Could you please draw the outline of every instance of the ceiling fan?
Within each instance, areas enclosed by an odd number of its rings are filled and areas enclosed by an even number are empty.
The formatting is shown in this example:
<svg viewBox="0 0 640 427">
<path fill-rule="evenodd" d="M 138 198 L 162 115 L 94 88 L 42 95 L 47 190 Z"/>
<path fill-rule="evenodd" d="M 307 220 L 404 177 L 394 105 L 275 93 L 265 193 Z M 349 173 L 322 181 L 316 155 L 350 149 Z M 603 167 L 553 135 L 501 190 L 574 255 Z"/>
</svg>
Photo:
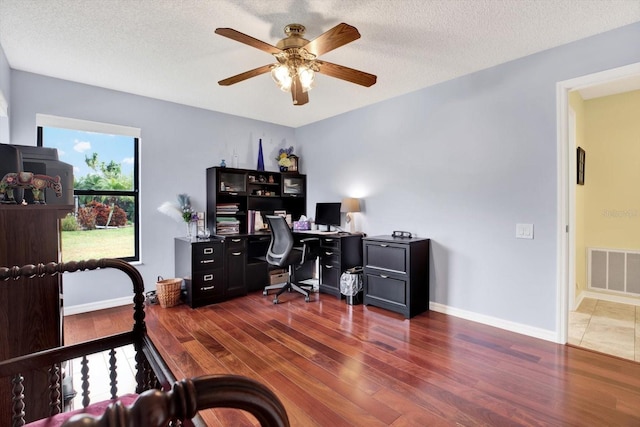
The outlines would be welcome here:
<svg viewBox="0 0 640 427">
<path fill-rule="evenodd" d="M 219 85 L 228 86 L 265 73 L 270 72 L 277 85 L 284 91 L 291 92 L 294 105 L 303 105 L 309 102 L 308 91 L 312 87 L 315 72 L 364 86 L 369 87 L 376 83 L 377 76 L 365 72 L 317 59 L 319 56 L 360 38 L 360 34 L 356 28 L 345 23 L 341 23 L 327 31 L 311 41 L 304 39 L 305 27 L 300 24 L 289 24 L 283 29 L 287 37 L 281 40 L 274 46 L 230 28 L 216 28 L 215 33 L 272 54 L 276 58 L 277 63 L 262 66 L 219 81 Z"/>
</svg>

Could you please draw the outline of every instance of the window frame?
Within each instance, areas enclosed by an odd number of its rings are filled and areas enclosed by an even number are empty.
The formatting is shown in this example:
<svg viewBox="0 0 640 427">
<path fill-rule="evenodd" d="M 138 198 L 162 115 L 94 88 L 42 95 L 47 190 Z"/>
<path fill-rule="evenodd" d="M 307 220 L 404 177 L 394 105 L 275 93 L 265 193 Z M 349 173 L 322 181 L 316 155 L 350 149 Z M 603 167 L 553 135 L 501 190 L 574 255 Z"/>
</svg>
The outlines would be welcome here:
<svg viewBox="0 0 640 427">
<path fill-rule="evenodd" d="M 134 146 L 133 149 L 134 154 L 133 171 L 133 190 L 79 190 L 74 188 L 74 195 L 75 205 L 79 196 L 107 196 L 132 197 L 134 208 L 134 256 L 119 257 L 117 258 L 129 262 L 140 262 L 140 235 L 141 231 L 140 218 L 140 193 L 139 189 L 140 169 L 139 154 L 140 142 L 140 129 L 117 125 L 80 120 L 61 117 L 38 114 L 36 122 L 37 130 L 37 146 L 41 147 L 45 146 L 43 138 L 43 127 L 53 127 L 79 131 L 85 131 L 105 134 L 127 136 L 132 137 Z"/>
</svg>

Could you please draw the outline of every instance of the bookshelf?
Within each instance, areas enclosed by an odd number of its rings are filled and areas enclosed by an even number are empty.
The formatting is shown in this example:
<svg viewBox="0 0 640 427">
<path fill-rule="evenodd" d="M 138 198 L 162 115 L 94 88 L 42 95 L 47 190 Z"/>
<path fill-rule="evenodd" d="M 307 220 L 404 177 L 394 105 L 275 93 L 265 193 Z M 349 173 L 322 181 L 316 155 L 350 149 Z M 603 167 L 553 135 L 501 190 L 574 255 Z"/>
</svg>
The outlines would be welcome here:
<svg viewBox="0 0 640 427">
<path fill-rule="evenodd" d="M 258 215 L 262 215 L 276 211 L 286 211 L 295 221 L 306 212 L 306 176 L 293 172 L 282 172 L 262 171 L 222 167 L 212 167 L 207 169 L 206 177 L 207 207 L 207 226 L 212 234 L 222 236 L 244 234 L 252 234 L 259 230 L 261 222 Z"/>
</svg>

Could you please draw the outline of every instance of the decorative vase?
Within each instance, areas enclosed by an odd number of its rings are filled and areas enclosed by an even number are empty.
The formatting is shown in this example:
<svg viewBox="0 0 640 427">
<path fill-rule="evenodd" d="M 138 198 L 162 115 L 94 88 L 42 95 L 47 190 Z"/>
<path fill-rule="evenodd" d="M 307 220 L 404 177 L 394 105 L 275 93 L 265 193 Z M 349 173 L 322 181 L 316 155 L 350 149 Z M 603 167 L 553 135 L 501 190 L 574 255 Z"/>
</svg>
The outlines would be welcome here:
<svg viewBox="0 0 640 427">
<path fill-rule="evenodd" d="M 265 170 L 264 166 L 263 151 L 262 145 L 262 141 L 263 140 L 259 139 L 259 150 L 258 155 L 257 168 L 255 168 L 259 171 L 263 171 Z"/>
<path fill-rule="evenodd" d="M 284 166 L 279 166 L 280 173 L 281 172 L 286 172 L 288 171 L 288 167 Z"/>
<path fill-rule="evenodd" d="M 187 234 L 187 238 L 191 239 L 194 237 L 192 227 L 195 222 L 191 221 L 187 222 L 186 221 Z"/>
</svg>

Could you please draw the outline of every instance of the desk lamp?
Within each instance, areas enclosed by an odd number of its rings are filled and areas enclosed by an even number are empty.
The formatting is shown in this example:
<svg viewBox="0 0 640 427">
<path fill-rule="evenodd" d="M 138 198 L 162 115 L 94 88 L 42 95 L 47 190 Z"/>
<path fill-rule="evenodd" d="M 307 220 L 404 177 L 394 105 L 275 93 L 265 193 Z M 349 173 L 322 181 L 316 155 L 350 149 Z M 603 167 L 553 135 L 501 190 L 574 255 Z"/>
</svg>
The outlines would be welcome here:
<svg viewBox="0 0 640 427">
<path fill-rule="evenodd" d="M 361 212 L 360 206 L 360 202 L 358 198 L 343 198 L 341 205 L 341 212 L 346 212 L 346 221 L 349 225 L 350 222 L 350 232 L 354 232 L 354 222 L 351 213 Z"/>
</svg>

